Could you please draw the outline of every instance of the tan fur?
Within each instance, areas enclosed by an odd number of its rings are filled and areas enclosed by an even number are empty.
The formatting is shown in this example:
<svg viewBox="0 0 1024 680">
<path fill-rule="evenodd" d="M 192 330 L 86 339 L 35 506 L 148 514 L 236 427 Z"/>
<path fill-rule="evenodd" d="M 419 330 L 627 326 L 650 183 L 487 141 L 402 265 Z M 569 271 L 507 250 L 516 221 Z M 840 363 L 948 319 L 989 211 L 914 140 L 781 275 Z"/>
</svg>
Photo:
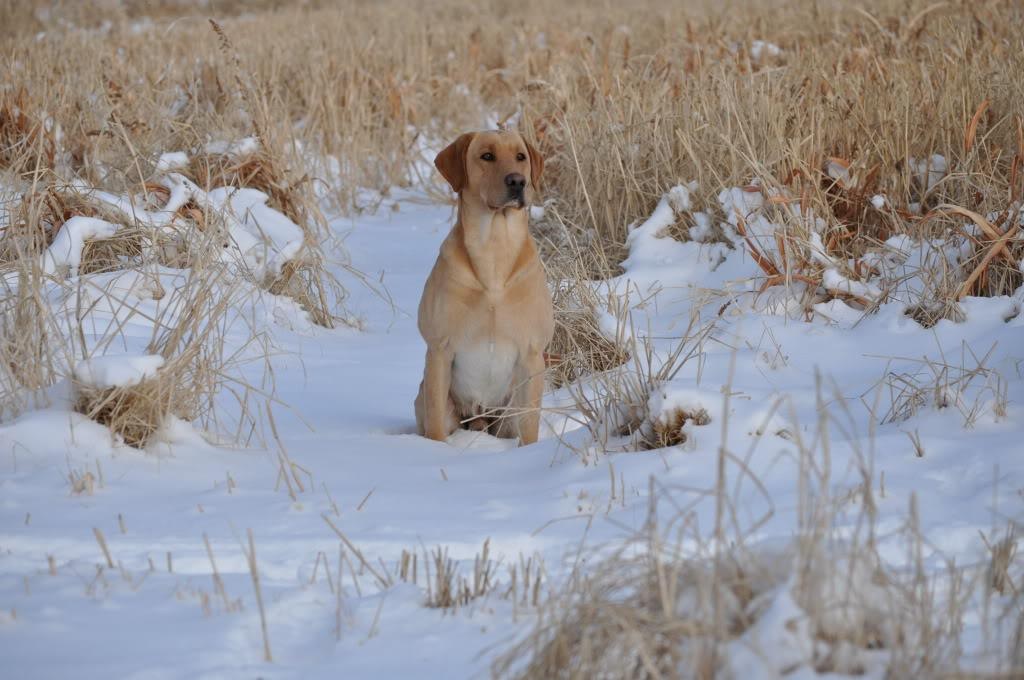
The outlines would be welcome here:
<svg viewBox="0 0 1024 680">
<path fill-rule="evenodd" d="M 427 346 L 425 372 L 415 404 L 418 433 L 441 442 L 464 421 L 470 429 L 489 429 L 499 436 L 518 437 L 523 445 L 537 441 L 544 380 L 544 351 L 552 337 L 554 325 L 551 296 L 528 227 L 527 208 L 544 169 L 542 157 L 515 132 L 466 133 L 439 154 L 434 163 L 459 196 L 457 221 L 441 247 L 440 254 L 425 285 L 419 308 L 418 325 Z M 506 178 L 516 172 L 527 180 L 521 201 L 510 199 Z M 493 154 L 493 160 L 484 160 L 484 154 Z"/>
</svg>

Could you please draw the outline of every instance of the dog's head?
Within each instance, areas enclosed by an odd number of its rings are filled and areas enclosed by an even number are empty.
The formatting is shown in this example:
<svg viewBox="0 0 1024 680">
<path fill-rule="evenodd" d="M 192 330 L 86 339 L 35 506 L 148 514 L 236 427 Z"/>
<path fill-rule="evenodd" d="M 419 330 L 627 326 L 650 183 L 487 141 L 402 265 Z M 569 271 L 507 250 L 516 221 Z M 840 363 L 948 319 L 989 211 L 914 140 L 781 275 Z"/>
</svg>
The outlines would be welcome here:
<svg viewBox="0 0 1024 680">
<path fill-rule="evenodd" d="M 494 211 L 510 208 L 520 209 L 529 204 L 538 186 L 543 167 L 543 158 L 517 131 L 487 131 L 464 134 L 437 155 L 435 165 L 454 190 L 466 200 L 477 201 Z"/>
</svg>

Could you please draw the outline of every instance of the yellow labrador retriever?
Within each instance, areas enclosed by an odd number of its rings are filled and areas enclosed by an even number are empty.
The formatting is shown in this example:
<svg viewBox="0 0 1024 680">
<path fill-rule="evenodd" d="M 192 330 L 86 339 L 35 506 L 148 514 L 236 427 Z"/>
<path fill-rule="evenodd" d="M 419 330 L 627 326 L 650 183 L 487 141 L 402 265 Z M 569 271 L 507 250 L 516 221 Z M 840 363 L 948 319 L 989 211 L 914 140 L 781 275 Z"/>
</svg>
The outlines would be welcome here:
<svg viewBox="0 0 1024 680">
<path fill-rule="evenodd" d="M 425 372 L 415 404 L 418 433 L 441 442 L 464 422 L 470 429 L 485 430 L 502 437 L 518 437 L 522 445 L 537 441 L 545 370 L 544 352 L 553 335 L 554 326 L 551 295 L 528 226 L 527 209 L 543 170 L 543 158 L 514 131 L 492 131 L 464 134 L 437 155 L 435 165 L 458 195 L 457 221 L 445 241 L 423 291 L 418 314 L 418 327 L 427 345 Z"/>
</svg>

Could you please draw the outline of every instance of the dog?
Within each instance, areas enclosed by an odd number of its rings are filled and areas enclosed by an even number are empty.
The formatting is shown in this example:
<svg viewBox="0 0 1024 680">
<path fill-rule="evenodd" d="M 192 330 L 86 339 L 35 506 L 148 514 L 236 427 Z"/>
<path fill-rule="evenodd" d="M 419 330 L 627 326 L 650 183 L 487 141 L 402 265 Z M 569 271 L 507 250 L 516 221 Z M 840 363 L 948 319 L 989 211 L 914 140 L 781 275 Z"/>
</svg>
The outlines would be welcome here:
<svg viewBox="0 0 1024 680">
<path fill-rule="evenodd" d="M 528 208 L 538 186 L 545 162 L 537 150 L 514 131 L 489 131 L 463 134 L 437 155 L 434 164 L 458 196 L 457 220 L 441 247 L 438 258 L 426 282 L 418 310 L 418 328 L 427 346 L 424 375 L 414 404 L 418 433 L 441 442 L 461 425 L 505 438 L 518 438 L 521 445 L 533 444 L 538 438 L 545 365 L 544 353 L 554 332 L 552 300 L 535 245 L 528 231 Z"/>
</svg>

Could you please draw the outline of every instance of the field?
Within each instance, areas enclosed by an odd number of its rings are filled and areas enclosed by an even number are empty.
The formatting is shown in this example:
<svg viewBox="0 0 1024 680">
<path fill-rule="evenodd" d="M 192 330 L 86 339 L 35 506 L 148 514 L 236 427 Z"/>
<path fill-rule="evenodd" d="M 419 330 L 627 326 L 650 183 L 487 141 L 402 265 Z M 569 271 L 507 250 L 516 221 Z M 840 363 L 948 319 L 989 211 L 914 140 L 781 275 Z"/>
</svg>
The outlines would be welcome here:
<svg viewBox="0 0 1024 680">
<path fill-rule="evenodd" d="M 5 678 L 387 677 L 616 678 L 1024 678 L 1024 561 L 1018 553 L 1024 499 L 1024 7 L 1016 1 L 545 2 L 184 0 L 31 0 L 0 4 L 0 646 Z M 415 435 L 413 405 L 426 349 L 415 327 L 419 293 L 454 217 L 454 199 L 432 160 L 461 131 L 516 128 L 546 157 L 541 196 L 529 214 L 557 309 L 539 443 L 527 447 L 466 429 L 439 443 Z"/>
</svg>

